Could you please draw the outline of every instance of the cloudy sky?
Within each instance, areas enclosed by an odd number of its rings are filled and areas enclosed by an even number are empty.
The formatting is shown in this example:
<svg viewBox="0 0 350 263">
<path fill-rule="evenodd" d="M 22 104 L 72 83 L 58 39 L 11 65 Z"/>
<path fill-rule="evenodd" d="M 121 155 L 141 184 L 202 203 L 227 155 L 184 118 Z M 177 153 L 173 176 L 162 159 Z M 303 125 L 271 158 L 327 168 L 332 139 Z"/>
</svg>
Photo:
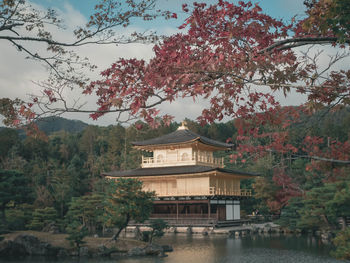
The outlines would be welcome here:
<svg viewBox="0 0 350 263">
<path fill-rule="evenodd" d="M 0 93 L 1 97 L 18 98 L 26 99 L 28 94 L 38 93 L 39 89 L 33 82 L 44 80 L 47 76 L 47 72 L 44 66 L 37 62 L 25 59 L 25 55 L 7 42 L 0 40 Z M 54 36 L 61 40 L 70 40 L 72 37 L 72 31 L 76 26 L 84 24 L 97 1 L 87 0 L 32 0 L 31 3 L 38 8 L 55 8 L 62 17 L 67 27 L 65 31 L 57 31 Z M 134 44 L 115 46 L 116 45 L 107 46 L 87 46 L 79 49 L 79 53 L 83 56 L 88 56 L 91 62 L 99 67 L 94 73 L 89 73 L 92 77 L 97 76 L 98 72 L 106 68 L 120 57 L 129 58 L 142 58 L 148 60 L 153 56 L 152 45 Z M 140 22 L 136 22 L 127 30 L 131 31 L 138 30 L 151 29 L 163 34 L 169 34 L 177 32 L 177 26 L 179 26 L 185 17 L 180 11 L 182 2 L 189 3 L 193 1 L 164 0 L 159 0 L 159 6 L 178 13 L 178 19 L 170 21 L 159 20 L 150 23 Z M 259 3 L 263 10 L 274 17 L 286 20 L 290 19 L 295 15 L 303 16 L 304 11 L 303 0 L 261 0 Z M 170 104 L 165 104 L 160 107 L 163 113 L 167 113 L 175 116 L 175 120 L 180 121 L 186 118 L 195 119 L 201 112 L 206 101 L 197 101 L 195 104 L 191 99 L 174 102 Z M 115 124 L 115 115 L 110 114 L 96 121 L 91 120 L 87 114 L 70 114 L 63 117 L 75 119 L 79 119 L 92 124 L 104 125 Z M 82 96 L 79 90 L 66 95 L 72 98 L 78 98 L 81 103 L 87 102 L 86 108 L 96 108 L 94 96 Z M 286 99 L 279 95 L 282 104 L 287 105 L 294 105 L 299 104 L 304 100 L 300 96 L 293 94 Z M 124 29 L 123 29 L 119 29 L 122 34 Z"/>
</svg>

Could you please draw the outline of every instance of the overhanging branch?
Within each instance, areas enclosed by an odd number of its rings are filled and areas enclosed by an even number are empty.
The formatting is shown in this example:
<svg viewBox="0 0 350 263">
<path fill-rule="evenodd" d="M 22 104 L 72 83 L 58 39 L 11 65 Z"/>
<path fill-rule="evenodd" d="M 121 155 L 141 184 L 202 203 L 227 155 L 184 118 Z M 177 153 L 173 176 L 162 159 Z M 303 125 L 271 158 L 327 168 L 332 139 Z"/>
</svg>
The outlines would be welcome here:
<svg viewBox="0 0 350 263">
<path fill-rule="evenodd" d="M 319 44 L 330 44 L 335 43 L 340 39 L 336 37 L 301 37 L 299 38 L 292 38 L 279 41 L 278 41 L 271 45 L 263 49 L 258 52 L 260 54 L 273 52 L 271 51 L 276 50 L 280 51 L 288 49 L 302 46 L 306 45 Z M 350 38 L 349 40 L 348 38 L 344 40 L 344 43 L 350 44 Z"/>
<path fill-rule="evenodd" d="M 317 156 L 301 155 L 294 155 L 295 157 L 311 159 L 323 161 L 334 163 L 345 164 L 350 164 L 350 160 L 342 160 L 326 158 Z"/>
</svg>

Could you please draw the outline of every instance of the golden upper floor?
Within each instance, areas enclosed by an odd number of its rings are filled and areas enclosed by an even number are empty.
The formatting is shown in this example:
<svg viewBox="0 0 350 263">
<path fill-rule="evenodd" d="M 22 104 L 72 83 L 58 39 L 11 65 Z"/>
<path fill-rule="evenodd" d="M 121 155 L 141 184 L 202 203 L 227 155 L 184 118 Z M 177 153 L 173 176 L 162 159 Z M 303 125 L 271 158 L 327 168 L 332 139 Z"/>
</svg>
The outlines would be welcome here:
<svg viewBox="0 0 350 263">
<path fill-rule="evenodd" d="M 190 165 L 199 165 L 215 167 L 224 167 L 223 158 L 214 157 L 214 151 L 231 149 L 233 145 L 217 141 L 198 135 L 187 129 L 187 127 L 183 124 L 174 132 L 157 138 L 133 143 L 134 147 L 141 150 L 151 152 L 153 156 L 149 157 L 143 156 L 141 166 L 143 168 Z"/>
</svg>

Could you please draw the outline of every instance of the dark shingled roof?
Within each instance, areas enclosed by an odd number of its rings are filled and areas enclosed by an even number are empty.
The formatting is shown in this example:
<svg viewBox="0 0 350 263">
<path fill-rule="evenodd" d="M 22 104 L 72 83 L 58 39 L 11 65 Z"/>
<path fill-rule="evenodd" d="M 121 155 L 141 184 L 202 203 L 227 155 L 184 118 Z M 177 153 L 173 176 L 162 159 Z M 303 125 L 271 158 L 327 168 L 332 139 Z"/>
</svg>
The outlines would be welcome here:
<svg viewBox="0 0 350 263">
<path fill-rule="evenodd" d="M 141 141 L 132 142 L 133 146 L 138 146 L 159 145 L 163 145 L 180 143 L 184 143 L 197 140 L 205 144 L 218 147 L 227 148 L 231 148 L 235 145 L 231 144 L 225 143 L 214 140 L 208 138 L 197 134 L 187 129 L 183 129 L 181 130 L 177 130 L 173 132 L 163 136 L 147 140 Z"/>
<path fill-rule="evenodd" d="M 103 176 L 120 177 L 129 177 L 150 176 L 172 175 L 181 174 L 188 174 L 208 172 L 212 171 L 216 171 L 247 176 L 258 176 L 258 174 L 227 169 L 223 168 L 219 168 L 206 166 L 190 165 L 192 166 L 176 166 L 166 167 L 144 168 L 140 168 L 131 170 L 121 171 L 114 171 L 102 173 Z"/>
</svg>

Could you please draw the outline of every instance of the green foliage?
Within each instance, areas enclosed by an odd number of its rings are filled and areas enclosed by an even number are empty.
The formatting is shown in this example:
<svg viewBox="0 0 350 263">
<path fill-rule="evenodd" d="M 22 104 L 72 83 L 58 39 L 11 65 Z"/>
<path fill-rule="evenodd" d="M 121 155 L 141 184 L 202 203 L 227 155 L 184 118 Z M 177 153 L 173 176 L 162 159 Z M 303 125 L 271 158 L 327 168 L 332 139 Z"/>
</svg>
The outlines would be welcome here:
<svg viewBox="0 0 350 263">
<path fill-rule="evenodd" d="M 28 229 L 37 230 L 42 230 L 45 226 L 49 224 L 49 223 L 56 222 L 58 218 L 57 212 L 54 208 L 50 207 L 45 207 L 47 208 L 39 209 L 35 209 L 32 215 L 32 219 L 30 223 L 27 226 Z"/>
<path fill-rule="evenodd" d="M 149 216 L 151 213 L 153 205 L 153 199 L 155 196 L 155 192 L 146 192 L 142 190 L 142 182 L 135 179 L 125 178 L 127 179 L 121 178 L 115 181 L 110 181 L 110 186 L 107 193 L 106 210 L 105 218 L 107 226 L 115 226 L 119 228 L 118 233 L 112 238 L 116 240 L 123 229 L 126 228 L 130 220 L 134 220 L 136 222 L 142 222 L 149 218 Z"/>
<path fill-rule="evenodd" d="M 153 242 L 153 238 L 158 237 L 162 237 L 164 234 L 165 233 L 164 230 L 169 227 L 167 223 L 164 220 L 160 219 L 153 219 L 155 220 L 150 220 L 150 226 L 152 230 L 150 232 L 149 239 L 149 243 L 151 243 Z"/>
<path fill-rule="evenodd" d="M 335 182 L 334 185 L 336 189 L 333 198 L 326 203 L 329 207 L 330 213 L 334 214 L 336 218 L 337 217 L 349 217 L 350 215 L 350 183 L 348 178 L 347 180 Z"/>
<path fill-rule="evenodd" d="M 327 33 L 332 30 L 340 43 L 345 43 L 347 38 L 349 37 L 350 27 L 349 20 L 350 22 L 350 9 L 348 0 L 320 0 L 316 1 L 308 0 L 304 2 L 311 7 L 309 9 L 307 12 L 309 16 L 303 23 L 303 27 L 309 30 L 312 28 L 323 34 Z"/>
<path fill-rule="evenodd" d="M 284 208 L 282 210 L 280 217 L 276 222 L 278 224 L 284 227 L 292 230 L 296 230 L 299 223 L 300 217 L 300 212 L 304 205 L 302 197 L 294 197 L 289 200 L 289 204 Z"/>
<path fill-rule="evenodd" d="M 67 211 L 69 202 L 71 199 L 73 195 L 72 182 L 73 178 L 70 175 L 68 171 L 65 167 L 61 167 L 63 168 L 58 168 L 52 171 L 53 174 L 51 180 L 50 184 L 48 186 L 53 198 L 54 198 L 54 204 L 56 208 L 59 212 L 59 217 L 63 218 L 66 211 Z"/>
<path fill-rule="evenodd" d="M 28 137 L 24 139 L 23 144 L 23 151 L 21 154 L 27 161 L 35 159 L 47 160 L 49 151 L 47 142 L 39 138 L 38 139 L 33 137 Z"/>
<path fill-rule="evenodd" d="M 104 204 L 104 197 L 102 194 L 95 193 L 79 197 L 73 197 L 71 203 L 70 201 L 69 209 L 65 217 L 67 222 L 77 222 L 87 229 L 90 234 L 95 232 L 97 228 L 102 228 L 103 224 Z"/>
<path fill-rule="evenodd" d="M 308 230 L 308 229 L 317 230 L 324 230 L 335 229 L 339 227 L 338 218 L 344 218 L 350 216 L 350 212 L 348 208 L 350 207 L 350 182 L 345 178 L 341 180 L 331 183 L 323 183 L 321 186 L 315 187 L 308 191 L 304 197 L 298 197 L 290 199 L 288 204 L 282 211 L 280 219 L 276 222 L 283 226 L 293 230 L 297 228 Z"/>
<path fill-rule="evenodd" d="M 16 171 L 12 171 L 0 170 L 0 208 L 5 207 L 8 203 L 12 201 L 15 205 L 18 204 L 23 203 L 27 201 L 31 201 L 32 197 L 31 196 L 31 190 L 28 185 L 30 181 L 21 173 Z"/>
<path fill-rule="evenodd" d="M 19 137 L 17 131 L 13 129 L 5 128 L 0 130 L 0 158 L 4 158 L 8 153 L 13 146 L 20 143 Z"/>
<path fill-rule="evenodd" d="M 253 189 L 254 198 L 244 199 L 241 202 L 241 208 L 246 214 L 250 214 L 257 209 L 259 210 L 260 214 L 267 214 L 271 212 L 267 206 L 268 202 L 274 199 L 274 194 L 278 188 L 272 181 L 272 171 L 271 167 L 275 166 L 274 160 L 271 156 L 267 156 L 257 160 L 253 163 L 249 163 L 245 169 L 251 172 L 254 172 L 260 175 L 258 178 L 250 179 L 241 181 L 241 189 Z M 244 170 L 244 167 L 231 164 L 226 166 L 232 169 Z"/>
<path fill-rule="evenodd" d="M 314 188 L 307 193 L 304 202 L 304 206 L 300 212 L 301 216 L 298 225 L 301 229 L 328 229 L 333 222 L 331 221 L 335 215 L 328 213 L 330 212 L 327 206 L 327 202 L 333 198 L 335 191 L 334 185 L 324 185 L 326 186 L 318 187 Z"/>
<path fill-rule="evenodd" d="M 33 205 L 27 204 L 23 204 L 14 208 L 8 209 L 6 211 L 6 219 L 9 231 L 10 230 L 24 230 L 26 229 L 26 225 L 28 225 L 32 219 L 33 209 Z"/>
<path fill-rule="evenodd" d="M 59 131 L 63 131 L 71 133 L 75 133 L 83 131 L 88 125 L 85 123 L 81 121 L 77 120 L 69 120 L 61 117 L 53 116 L 51 117 L 43 118 L 37 122 L 38 128 L 42 131 L 49 135 L 55 132 Z"/>
<path fill-rule="evenodd" d="M 70 202 L 72 197 L 84 195 L 89 189 L 87 171 L 81 167 L 81 162 L 79 157 L 75 156 L 71 161 L 68 167 L 62 165 L 56 164 L 50 172 L 51 176 L 50 180 L 48 183 L 48 188 L 54 200 L 54 205 L 59 212 L 60 217 L 63 218 L 68 209 L 69 202 Z"/>
<path fill-rule="evenodd" d="M 11 202 L 13 208 L 14 207 L 21 203 L 30 202 L 32 199 L 31 188 L 27 185 L 29 185 L 29 180 L 21 173 L 16 171 L 12 171 L 0 170 L 0 220 L 1 220 L 0 224 L 5 227 L 6 225 L 5 209 L 7 205 Z"/>
<path fill-rule="evenodd" d="M 345 180 L 332 183 L 326 183 L 320 187 L 316 187 L 307 192 L 305 199 L 303 201 L 304 205 L 299 212 L 301 216 L 298 225 L 298 227 L 305 229 L 325 229 L 336 228 L 338 224 L 337 219 L 339 217 L 347 217 L 350 213 L 349 209 L 350 205 L 350 190 L 349 192 L 350 183 Z"/>
<path fill-rule="evenodd" d="M 241 200 L 240 199 L 241 212 L 241 216 L 250 215 L 258 209 L 260 213 L 261 213 L 267 209 L 266 204 L 264 207 L 262 204 L 261 199 L 257 198 L 245 198 Z M 252 195 L 255 196 L 255 191 L 253 188 L 253 184 L 255 184 L 255 179 L 243 179 L 245 180 L 241 180 L 241 189 L 252 189 Z"/>
<path fill-rule="evenodd" d="M 79 196 L 83 195 L 87 192 L 89 191 L 88 178 L 88 172 L 83 166 L 84 164 L 82 160 L 78 155 L 74 155 L 69 164 L 67 171 L 68 174 L 71 179 L 71 183 L 72 191 L 74 196 Z"/>
<path fill-rule="evenodd" d="M 79 249 L 80 248 L 82 244 L 86 243 L 86 242 L 82 240 L 88 235 L 88 230 L 78 222 L 77 221 L 73 221 L 67 226 L 66 231 L 68 235 L 69 236 L 65 239 L 69 240 L 70 244 L 75 247 Z"/>
<path fill-rule="evenodd" d="M 93 233 L 95 228 L 100 229 L 102 225 L 118 226 L 125 222 L 125 209 L 119 208 L 112 204 L 111 198 L 105 205 L 109 210 L 100 214 L 102 210 L 93 210 L 94 194 L 85 194 L 97 192 L 112 193 L 105 181 L 99 178 L 102 171 L 130 169 L 139 167 L 142 152 L 132 149 L 131 142 L 160 136 L 175 131 L 180 124 L 172 122 L 170 126 L 161 125 L 158 129 L 151 129 L 146 123 L 138 122 L 142 127 L 139 131 L 134 125 L 127 127 L 120 125 L 105 127 L 92 126 L 77 133 L 59 131 L 60 124 L 55 125 L 55 121 L 48 123 L 57 127 L 50 132 L 47 141 L 30 138 L 22 139 L 17 137 L 15 129 L 0 129 L 0 167 L 16 167 L 24 179 L 21 183 L 12 182 L 1 188 L 6 175 L 0 177 L 0 201 L 7 192 L 6 209 L 9 229 L 23 228 L 20 222 L 27 222 L 27 213 L 18 205 L 24 202 L 31 202 L 31 196 L 37 196 L 34 204 L 36 208 L 53 207 L 58 211 L 61 219 L 65 218 L 70 222 L 77 221 Z M 241 207 L 248 215 L 258 208 L 260 214 L 271 213 L 271 206 L 278 197 L 276 193 L 283 187 L 278 187 L 273 180 L 273 168 L 280 166 L 285 167 L 286 172 L 299 187 L 304 195 L 301 199 L 289 199 L 286 207 L 282 207 L 281 224 L 294 228 L 299 227 L 316 229 L 337 227 L 336 218 L 349 216 L 349 185 L 339 177 L 336 182 L 327 182 L 327 173 L 305 170 L 311 159 L 296 159 L 292 155 L 283 159 L 272 151 L 260 158 L 246 157 L 246 163 L 230 162 L 232 152 L 224 152 L 216 156 L 225 157 L 226 168 L 255 172 L 261 175 L 258 179 L 241 181 L 241 188 L 254 188 L 255 196 L 242 201 Z M 343 142 L 349 140 L 350 118 L 350 109 L 345 108 L 339 111 L 325 115 L 323 110 L 311 116 L 303 115 L 300 122 L 291 126 L 288 140 L 299 147 L 306 135 L 317 135 L 325 138 L 329 136 Z M 202 126 L 192 120 L 187 120 L 188 127 L 193 131 L 204 136 L 222 141 L 231 138 L 234 143 L 237 136 L 237 130 L 233 121 Z M 317 208 L 321 203 L 325 205 L 325 209 Z M 323 214 L 327 215 L 328 224 L 323 218 Z M 263 143 L 268 138 L 258 138 Z M 271 132 L 279 128 L 271 127 Z M 327 147 L 327 139 L 322 146 Z M 255 140 L 247 143 L 255 144 Z M 94 217 L 95 212 L 100 216 Z M 296 225 L 300 220 L 300 226 Z"/>
<path fill-rule="evenodd" d="M 333 240 L 333 242 L 336 248 L 334 252 L 333 250 L 331 253 L 331 255 L 338 259 L 343 260 L 350 260 L 350 227 L 349 227 L 344 230 L 339 232 Z"/>
</svg>

